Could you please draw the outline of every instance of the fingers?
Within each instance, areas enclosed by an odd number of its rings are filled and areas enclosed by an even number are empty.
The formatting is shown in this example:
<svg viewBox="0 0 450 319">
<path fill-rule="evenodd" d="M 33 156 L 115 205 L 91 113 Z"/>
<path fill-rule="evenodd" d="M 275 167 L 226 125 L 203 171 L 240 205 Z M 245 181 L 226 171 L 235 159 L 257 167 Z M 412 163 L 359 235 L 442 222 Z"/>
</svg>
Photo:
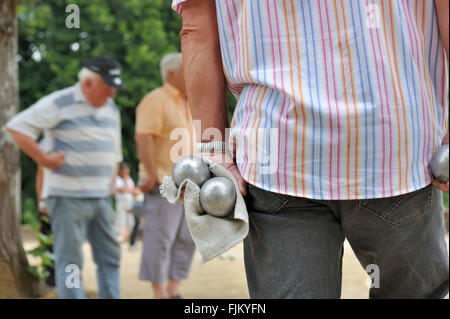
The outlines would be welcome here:
<svg viewBox="0 0 450 319">
<path fill-rule="evenodd" d="M 246 195 L 247 191 L 247 183 L 243 177 L 241 175 L 236 165 L 231 165 L 233 166 L 227 167 L 230 172 L 232 173 L 236 180 L 238 184 L 240 193 L 244 196 Z"/>
<path fill-rule="evenodd" d="M 139 185 L 138 188 L 142 191 L 140 192 L 145 193 L 149 192 L 148 186 L 144 184 Z"/>
<path fill-rule="evenodd" d="M 432 184 L 437 188 L 442 191 L 448 194 L 449 192 L 449 183 L 448 181 L 445 185 L 445 183 L 441 183 L 436 180 L 432 180 Z"/>
<path fill-rule="evenodd" d="M 49 156 L 49 165 L 48 163 L 47 167 L 53 170 L 56 170 L 60 168 L 64 163 L 64 159 L 66 155 L 66 152 L 61 152 L 59 153 L 55 153 Z"/>
<path fill-rule="evenodd" d="M 447 133 L 442 141 L 442 145 L 449 144 L 450 136 L 449 137 L 449 132 L 447 132 Z"/>
<path fill-rule="evenodd" d="M 185 189 L 183 188 L 180 193 L 179 201 L 180 200 L 182 202 L 184 202 L 184 197 Z"/>
<path fill-rule="evenodd" d="M 247 183 L 240 173 L 239 170 L 233 160 L 233 158 L 230 153 L 224 152 L 214 152 L 210 153 L 199 153 L 195 155 L 202 157 L 208 157 L 212 159 L 216 163 L 220 164 L 232 173 L 236 180 L 238 184 L 239 190 L 242 195 L 245 196 L 247 192 Z"/>
<path fill-rule="evenodd" d="M 148 179 L 141 184 L 136 187 L 143 193 L 146 193 L 151 192 L 154 188 L 156 184 L 156 182 L 150 179 Z"/>
</svg>

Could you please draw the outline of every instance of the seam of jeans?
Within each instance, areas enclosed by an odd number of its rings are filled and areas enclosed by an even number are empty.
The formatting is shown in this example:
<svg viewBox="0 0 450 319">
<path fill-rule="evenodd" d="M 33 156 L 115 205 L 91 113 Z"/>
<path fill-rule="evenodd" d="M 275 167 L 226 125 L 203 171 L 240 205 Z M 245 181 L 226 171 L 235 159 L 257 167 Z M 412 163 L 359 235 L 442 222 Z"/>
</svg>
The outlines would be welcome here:
<svg viewBox="0 0 450 319">
<path fill-rule="evenodd" d="M 395 226 L 397 227 L 401 227 L 406 225 L 414 221 L 424 214 L 429 210 L 431 206 L 432 188 L 430 188 L 426 190 L 427 194 L 427 198 L 426 205 L 422 206 L 422 207 L 416 210 L 411 214 L 406 217 L 402 218 L 399 222 L 395 222 Z M 391 216 L 390 212 L 388 216 Z"/>
<path fill-rule="evenodd" d="M 363 201 L 360 201 L 358 205 L 359 207 L 364 209 L 369 212 L 373 215 L 389 223 L 397 228 L 402 227 L 406 225 L 415 220 L 424 214 L 431 206 L 432 188 L 429 188 L 422 191 L 427 192 L 428 196 L 427 197 L 427 201 L 426 205 L 422 207 L 424 209 L 418 209 L 413 213 L 403 218 L 399 221 L 395 221 L 388 217 L 392 216 L 391 212 L 395 209 L 390 208 L 393 207 L 398 208 L 404 201 L 406 197 L 403 197 L 402 200 L 396 201 L 383 212 L 379 214 L 368 206 L 363 205 Z"/>
<path fill-rule="evenodd" d="M 276 214 L 280 212 L 290 201 L 290 199 L 288 195 L 280 194 L 268 191 L 249 184 L 255 191 L 259 193 L 259 195 L 262 193 L 268 193 L 273 199 L 274 202 L 275 200 L 278 204 L 276 208 L 270 211 L 270 214 Z M 256 196 L 252 196 L 253 198 L 253 202 L 254 202 L 258 201 L 258 197 Z M 254 203 L 253 205 L 251 205 L 252 210 L 259 211 L 253 207 L 255 207 Z"/>
<path fill-rule="evenodd" d="M 276 211 L 274 211 L 275 214 L 278 213 L 289 203 L 290 199 L 288 198 L 284 198 L 282 202 L 281 202 L 279 207 L 278 207 Z"/>
<path fill-rule="evenodd" d="M 402 196 L 401 198 L 394 202 L 391 206 L 387 208 L 385 212 L 383 212 L 383 215 L 388 215 L 397 208 L 405 201 L 407 197 L 406 196 Z M 429 198 L 431 194 L 431 188 L 426 187 L 418 192 L 419 193 L 428 193 Z M 429 206 L 429 199 L 427 205 Z M 405 195 L 407 195 L 406 193 Z"/>
</svg>

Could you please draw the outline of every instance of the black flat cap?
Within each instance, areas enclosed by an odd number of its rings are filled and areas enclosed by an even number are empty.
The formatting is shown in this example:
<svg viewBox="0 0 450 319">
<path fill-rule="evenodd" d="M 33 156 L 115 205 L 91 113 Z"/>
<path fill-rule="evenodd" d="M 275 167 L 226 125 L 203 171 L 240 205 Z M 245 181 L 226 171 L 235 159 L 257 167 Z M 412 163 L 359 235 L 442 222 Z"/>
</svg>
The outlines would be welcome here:
<svg viewBox="0 0 450 319">
<path fill-rule="evenodd" d="M 109 57 L 103 56 L 95 56 L 90 58 L 86 61 L 84 66 L 88 69 L 100 75 L 104 81 L 107 85 L 116 88 L 124 88 L 126 87 L 123 81 L 120 76 L 120 64 L 114 59 Z"/>
</svg>

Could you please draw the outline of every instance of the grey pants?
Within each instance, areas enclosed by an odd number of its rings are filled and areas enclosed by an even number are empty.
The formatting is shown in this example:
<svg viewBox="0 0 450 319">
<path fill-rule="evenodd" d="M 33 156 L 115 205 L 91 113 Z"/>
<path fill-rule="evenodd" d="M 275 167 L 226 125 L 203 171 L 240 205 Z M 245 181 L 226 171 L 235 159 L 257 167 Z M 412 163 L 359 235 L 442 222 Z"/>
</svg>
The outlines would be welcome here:
<svg viewBox="0 0 450 319">
<path fill-rule="evenodd" d="M 173 205 L 160 195 L 158 187 L 152 192 L 145 194 L 142 215 L 145 219 L 145 225 L 143 231 L 143 248 L 139 278 L 142 280 L 147 280 L 157 284 L 165 283 L 168 279 L 175 280 L 187 279 L 195 250 L 195 245 L 189 231 L 185 217 L 183 203 L 179 202 Z"/>
<path fill-rule="evenodd" d="M 445 239 L 446 232 L 443 215 L 442 193 L 432 186 L 405 195 L 389 198 L 365 200 L 335 201 L 313 200 L 282 195 L 265 191 L 249 184 L 249 190 L 246 200 L 250 221 L 250 232 L 244 243 L 244 258 L 250 298 L 340 298 L 342 270 L 343 242 L 347 239 L 364 269 L 377 281 L 370 290 L 370 298 L 442 298 L 449 292 L 449 261 Z M 379 278 L 374 278 L 376 267 Z"/>
</svg>

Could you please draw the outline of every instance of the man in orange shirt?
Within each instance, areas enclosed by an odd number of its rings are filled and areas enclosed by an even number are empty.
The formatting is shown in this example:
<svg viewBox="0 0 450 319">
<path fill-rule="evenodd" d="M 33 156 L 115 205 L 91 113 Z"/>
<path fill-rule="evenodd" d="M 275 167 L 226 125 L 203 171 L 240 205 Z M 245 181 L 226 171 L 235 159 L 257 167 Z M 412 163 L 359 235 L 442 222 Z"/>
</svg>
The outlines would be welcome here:
<svg viewBox="0 0 450 319">
<path fill-rule="evenodd" d="M 194 132 L 190 110 L 186 102 L 185 86 L 183 74 L 182 57 L 181 53 L 172 53 L 165 56 L 160 63 L 161 74 L 164 85 L 148 93 L 136 108 L 136 138 L 138 154 L 140 161 L 139 175 L 141 182 L 139 187 L 145 195 L 143 210 L 143 216 L 146 221 L 143 233 L 143 250 L 140 273 L 140 280 L 148 280 L 152 282 L 155 298 L 180 298 L 179 292 L 180 280 L 187 278 L 195 249 L 195 245 L 190 235 L 184 215 L 184 205 L 180 202 L 173 205 L 160 196 L 159 187 L 165 175 L 170 176 L 173 165 L 180 157 L 191 155 L 193 150 Z M 177 140 L 180 135 L 182 140 Z"/>
</svg>

